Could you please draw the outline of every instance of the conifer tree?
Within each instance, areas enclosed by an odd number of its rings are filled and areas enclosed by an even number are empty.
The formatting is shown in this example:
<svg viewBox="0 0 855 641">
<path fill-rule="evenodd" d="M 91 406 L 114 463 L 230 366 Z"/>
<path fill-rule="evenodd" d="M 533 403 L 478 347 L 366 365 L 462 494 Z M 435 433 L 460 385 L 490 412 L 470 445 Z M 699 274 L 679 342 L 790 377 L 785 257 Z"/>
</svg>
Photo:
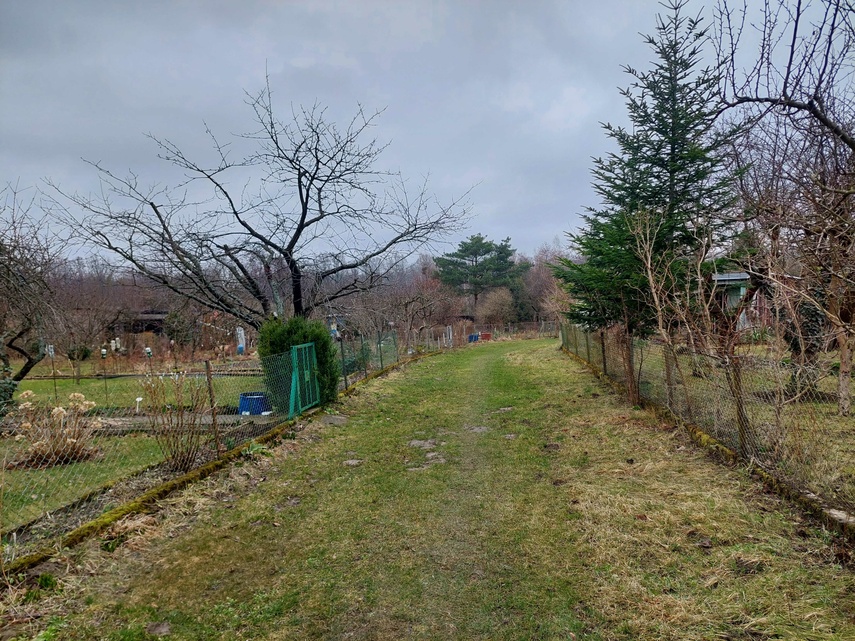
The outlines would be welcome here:
<svg viewBox="0 0 855 641">
<path fill-rule="evenodd" d="M 718 76 L 714 68 L 700 66 L 707 35 L 701 19 L 684 16 L 687 0 L 670 0 L 665 14 L 657 16 L 655 33 L 644 38 L 657 57 L 650 71 L 640 71 L 628 65 L 623 68 L 634 80 L 622 91 L 632 128 L 604 124 L 605 134 L 615 142 L 618 150 L 594 161 L 593 185 L 602 200 L 602 207 L 587 211 L 584 229 L 568 236 L 580 259 L 577 263 L 564 259 L 555 271 L 575 301 L 568 317 L 591 328 L 621 327 L 627 378 L 632 375 L 631 338 L 655 329 L 667 333 L 669 321 L 663 314 L 677 302 L 690 300 L 690 264 L 703 259 L 714 239 L 726 226 L 726 212 L 731 203 L 730 177 L 724 169 L 723 149 L 734 133 L 716 130 Z M 631 377 L 630 394 L 635 390 Z"/>
<path fill-rule="evenodd" d="M 441 282 L 452 287 L 462 294 L 473 297 L 473 306 L 477 307 L 479 296 L 484 292 L 497 287 L 508 286 L 521 274 L 521 268 L 513 260 L 515 251 L 510 244 L 510 237 L 498 243 L 491 241 L 480 234 L 475 234 L 460 243 L 455 251 L 434 259 L 438 270 L 438 277 Z"/>
</svg>

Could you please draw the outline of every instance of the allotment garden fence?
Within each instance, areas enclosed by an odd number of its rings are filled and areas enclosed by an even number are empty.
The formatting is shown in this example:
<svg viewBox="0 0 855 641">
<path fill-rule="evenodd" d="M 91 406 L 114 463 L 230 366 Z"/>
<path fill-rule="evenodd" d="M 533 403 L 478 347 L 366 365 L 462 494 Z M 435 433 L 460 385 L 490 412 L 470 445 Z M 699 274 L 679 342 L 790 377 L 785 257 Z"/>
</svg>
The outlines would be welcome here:
<svg viewBox="0 0 855 641">
<path fill-rule="evenodd" d="M 216 363 L 208 361 L 185 364 L 180 370 L 160 371 L 153 367 L 144 375 L 117 375 L 86 379 L 40 379 L 24 381 L 12 411 L 0 420 L 0 526 L 3 544 L 3 559 L 6 563 L 60 536 L 111 508 L 133 499 L 165 481 L 202 466 L 319 403 L 314 344 L 293 347 L 290 352 L 259 359 Z"/>
<path fill-rule="evenodd" d="M 266 358 L 246 357 L 229 360 L 181 362 L 170 359 L 147 359 L 144 372 L 121 373 L 118 359 L 107 359 L 86 365 L 87 375 L 46 375 L 24 379 L 16 394 L 12 410 L 0 419 L 0 534 L 2 538 L 2 560 L 5 564 L 59 539 L 67 533 L 112 508 L 135 499 L 152 488 L 217 459 L 225 453 L 276 428 L 280 424 L 318 402 L 318 390 L 314 372 L 316 364 L 313 345 Z M 340 388 L 413 355 L 465 345 L 471 335 L 494 339 L 558 335 L 555 322 L 496 326 L 462 321 L 451 326 L 432 328 L 407 337 L 395 329 L 370 335 L 343 336 L 336 341 L 342 373 Z"/>
<path fill-rule="evenodd" d="M 688 345 L 677 345 L 670 349 L 657 340 L 633 340 L 631 352 L 631 364 L 642 400 L 666 408 L 678 419 L 701 430 L 791 490 L 831 510 L 840 510 L 838 521 L 855 512 L 855 417 L 838 415 L 837 377 L 839 365 L 830 353 L 810 364 L 799 364 L 789 356 L 774 358 L 776 350 L 765 344 L 743 345 L 735 356 L 727 358 L 693 352 Z M 587 330 L 570 324 L 561 327 L 562 345 L 597 371 L 626 388 L 627 381 L 627 362 L 619 333 Z"/>
</svg>

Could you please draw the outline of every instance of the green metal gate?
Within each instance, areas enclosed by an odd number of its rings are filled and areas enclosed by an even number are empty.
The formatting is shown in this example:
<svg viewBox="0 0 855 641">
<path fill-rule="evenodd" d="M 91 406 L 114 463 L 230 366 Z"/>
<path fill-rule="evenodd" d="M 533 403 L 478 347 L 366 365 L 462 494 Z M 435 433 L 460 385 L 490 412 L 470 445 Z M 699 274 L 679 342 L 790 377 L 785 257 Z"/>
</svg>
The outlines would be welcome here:
<svg viewBox="0 0 855 641">
<path fill-rule="evenodd" d="M 292 371 L 291 378 L 290 403 L 288 419 L 292 418 L 320 402 L 320 392 L 317 377 L 317 362 L 314 342 L 291 347 Z"/>
</svg>

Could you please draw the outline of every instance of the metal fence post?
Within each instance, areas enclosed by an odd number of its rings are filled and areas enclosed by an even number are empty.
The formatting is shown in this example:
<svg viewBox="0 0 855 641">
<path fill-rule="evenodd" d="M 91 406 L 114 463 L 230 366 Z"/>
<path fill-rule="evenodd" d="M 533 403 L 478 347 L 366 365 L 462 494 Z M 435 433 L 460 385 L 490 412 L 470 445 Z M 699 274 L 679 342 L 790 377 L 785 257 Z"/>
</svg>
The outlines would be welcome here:
<svg viewBox="0 0 855 641">
<path fill-rule="evenodd" d="M 204 361 L 210 407 L 211 408 L 212 428 L 214 435 L 216 453 L 218 458 L 221 456 L 220 446 L 220 437 L 217 420 L 216 402 L 212 380 L 212 373 L 209 359 Z"/>
<path fill-rule="evenodd" d="M 363 363 L 364 375 L 366 377 L 368 376 L 368 372 L 367 368 L 368 364 L 368 360 L 365 356 L 365 346 L 364 335 L 360 334 L 361 345 L 360 354 L 360 359 Z"/>
<path fill-rule="evenodd" d="M 291 363 L 292 367 L 291 372 L 291 385 L 288 420 L 294 418 L 297 414 L 297 408 L 299 404 L 300 388 L 300 375 L 299 358 L 297 346 L 292 346 L 290 353 Z"/>
<path fill-rule="evenodd" d="M 592 364 L 591 355 L 590 336 L 590 332 L 586 331 L 584 332 L 586 345 L 587 361 Z"/>
<path fill-rule="evenodd" d="M 382 332 L 378 331 L 378 348 L 380 368 L 382 370 L 384 366 L 383 365 L 382 342 Z"/>
</svg>

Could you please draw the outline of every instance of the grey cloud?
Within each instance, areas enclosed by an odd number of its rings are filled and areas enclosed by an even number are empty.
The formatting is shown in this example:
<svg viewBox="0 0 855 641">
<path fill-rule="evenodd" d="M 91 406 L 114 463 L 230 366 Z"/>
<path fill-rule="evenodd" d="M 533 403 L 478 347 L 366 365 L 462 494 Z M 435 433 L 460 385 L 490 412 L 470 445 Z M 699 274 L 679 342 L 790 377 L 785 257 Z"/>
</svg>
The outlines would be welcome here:
<svg viewBox="0 0 855 641">
<path fill-rule="evenodd" d="M 650 57 L 637 32 L 651 32 L 658 3 L 629 0 L 500 2 L 324 0 L 319 2 L 237 1 L 73 2 L 37 1 L 4 3 L 0 9 L 0 180 L 34 184 L 47 175 L 82 193 L 97 188 L 96 174 L 79 160 L 82 156 L 123 172 L 132 168 L 146 183 L 177 181 L 144 133 L 173 140 L 194 157 L 207 158 L 211 147 L 204 133 L 203 120 L 223 139 L 253 128 L 244 93 L 259 91 L 268 72 L 278 112 L 284 119 L 292 107 L 322 103 L 337 121 L 351 117 L 360 103 L 368 110 L 386 109 L 375 131 L 379 139 L 392 141 L 383 162 L 415 180 L 428 173 L 440 200 L 447 200 L 477 183 L 472 199 L 477 216 L 470 229 L 499 239 L 510 235 L 515 246 L 528 253 L 576 225 L 585 206 L 596 204 L 589 178 L 590 158 L 608 150 L 599 122 L 624 120 L 623 105 L 616 88 L 628 84 L 620 64 L 644 65 Z"/>
</svg>

